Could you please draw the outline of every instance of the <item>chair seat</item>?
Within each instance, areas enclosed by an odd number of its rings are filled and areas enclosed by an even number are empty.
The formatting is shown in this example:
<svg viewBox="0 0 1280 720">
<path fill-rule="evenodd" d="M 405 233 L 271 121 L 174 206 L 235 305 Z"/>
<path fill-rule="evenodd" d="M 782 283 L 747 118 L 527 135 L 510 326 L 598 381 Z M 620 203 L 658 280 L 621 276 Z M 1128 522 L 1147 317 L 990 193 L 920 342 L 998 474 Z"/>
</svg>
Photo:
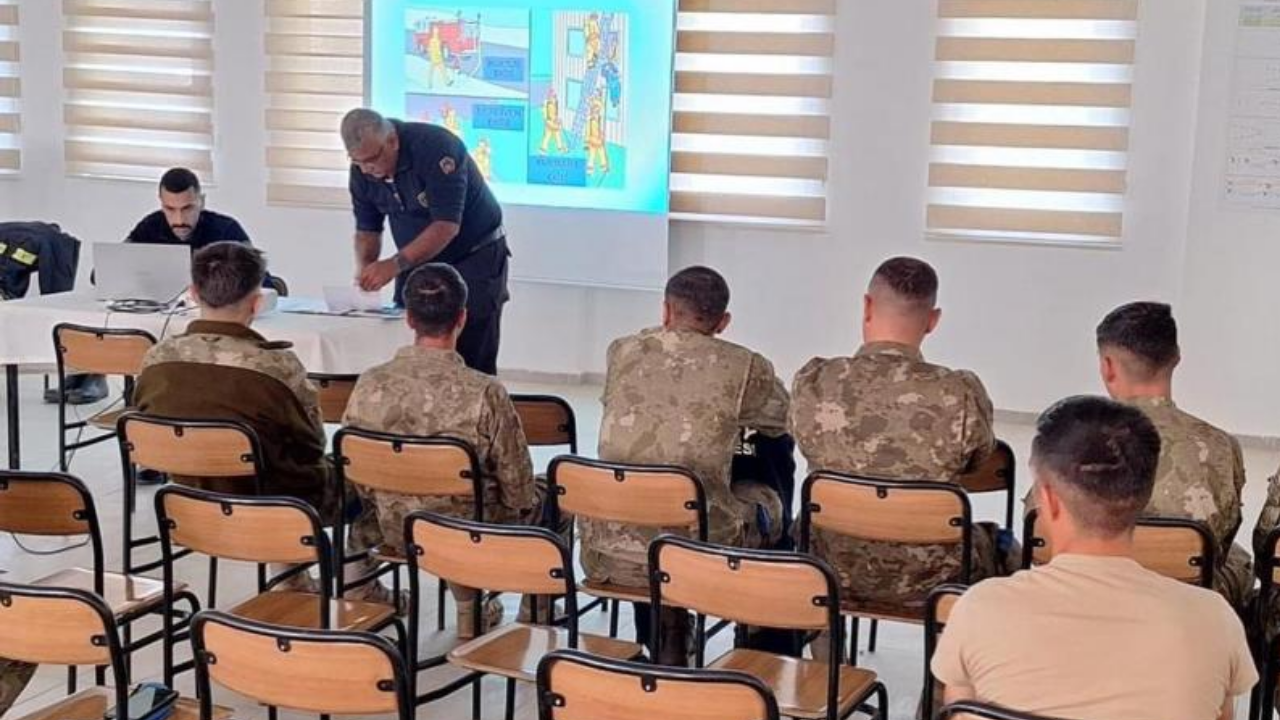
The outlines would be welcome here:
<svg viewBox="0 0 1280 720">
<path fill-rule="evenodd" d="M 884 603 L 865 603 L 841 602 L 841 612 L 842 616 L 918 624 L 923 624 L 925 618 L 926 608 L 924 604 L 918 606 Z"/>
<path fill-rule="evenodd" d="M 711 663 L 710 668 L 742 671 L 757 678 L 770 687 L 776 697 L 781 715 L 800 718 L 826 718 L 827 712 L 828 664 L 817 661 L 780 656 L 754 650 L 734 649 Z M 844 717 L 851 708 L 867 699 L 876 684 L 877 676 L 873 671 L 841 664 L 839 668 L 838 717 Z"/>
<path fill-rule="evenodd" d="M 104 587 L 103 598 L 117 618 L 133 616 L 159 606 L 163 601 L 163 581 L 137 576 L 130 576 L 109 572 L 104 574 Z M 37 580 L 34 584 L 49 587 L 62 587 L 94 592 L 94 575 L 91 570 L 83 568 L 69 568 Z M 182 592 L 187 586 L 183 583 L 175 583 L 175 593 Z"/>
<path fill-rule="evenodd" d="M 53 704 L 25 716 L 17 720 L 102 720 L 107 710 L 115 705 L 116 699 L 113 691 L 105 688 L 94 687 L 65 698 Z M 173 720 L 199 720 L 200 715 L 198 702 L 190 698 L 180 697 L 176 702 L 173 713 L 170 717 Z M 228 720 L 232 715 L 232 709 L 215 705 L 213 709 L 213 720 Z"/>
<path fill-rule="evenodd" d="M 528 682 L 534 682 L 538 662 L 550 651 L 569 648 L 568 633 L 566 628 L 514 623 L 499 628 L 452 650 L 448 656 L 450 663 L 467 669 Z M 639 658 L 644 649 L 637 644 L 584 633 L 580 633 L 578 648 L 590 654 L 611 658 L 627 660 Z"/>
<path fill-rule="evenodd" d="M 320 629 L 320 604 L 318 594 L 293 591 L 270 591 L 256 596 L 238 605 L 229 612 L 234 615 L 272 624 L 298 628 Z M 365 631 L 372 631 L 384 627 L 395 615 L 395 608 L 387 604 L 345 599 L 331 601 L 331 620 L 334 629 Z"/>
<path fill-rule="evenodd" d="M 370 559 L 378 562 L 382 562 L 398 564 L 407 564 L 408 560 L 404 557 L 402 550 L 385 544 L 369 550 Z"/>
<path fill-rule="evenodd" d="M 646 603 L 650 600 L 649 589 L 610 583 L 593 582 L 589 580 L 585 580 L 578 586 L 581 591 L 593 596 L 626 601 Z"/>
<path fill-rule="evenodd" d="M 86 420 L 88 424 L 96 428 L 113 432 L 116 430 L 118 419 L 126 413 L 135 410 L 134 408 L 120 408 L 120 409 L 105 411 L 101 413 L 94 415 Z"/>
</svg>

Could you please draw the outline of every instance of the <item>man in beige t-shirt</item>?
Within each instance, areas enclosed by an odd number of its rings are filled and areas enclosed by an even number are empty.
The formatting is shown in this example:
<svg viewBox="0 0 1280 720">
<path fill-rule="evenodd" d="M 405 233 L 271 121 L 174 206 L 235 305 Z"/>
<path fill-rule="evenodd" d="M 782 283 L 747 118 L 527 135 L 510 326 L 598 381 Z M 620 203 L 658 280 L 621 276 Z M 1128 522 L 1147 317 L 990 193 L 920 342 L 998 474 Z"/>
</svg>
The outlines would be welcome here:
<svg viewBox="0 0 1280 720">
<path fill-rule="evenodd" d="M 1042 523 L 1057 554 L 1051 563 L 1007 578 L 987 580 L 972 587 L 955 606 L 932 661 L 932 673 L 944 686 L 947 703 L 971 698 L 1018 711 L 1077 720 L 1231 720 L 1235 698 L 1249 692 L 1258 678 L 1239 619 L 1218 593 L 1176 582 L 1145 569 L 1132 559 L 1132 528 L 1151 496 L 1160 450 L 1160 434 L 1140 410 L 1100 398 L 1081 397 L 1064 400 L 1046 411 L 1039 420 L 1031 460 Z"/>
</svg>

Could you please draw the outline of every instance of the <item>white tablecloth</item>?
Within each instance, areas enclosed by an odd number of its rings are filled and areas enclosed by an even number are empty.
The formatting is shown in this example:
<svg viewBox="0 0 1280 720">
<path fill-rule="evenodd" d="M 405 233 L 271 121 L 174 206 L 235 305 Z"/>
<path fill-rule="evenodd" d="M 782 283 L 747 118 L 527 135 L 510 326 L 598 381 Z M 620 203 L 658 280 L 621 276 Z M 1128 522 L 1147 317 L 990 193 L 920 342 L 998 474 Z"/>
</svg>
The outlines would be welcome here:
<svg viewBox="0 0 1280 720">
<path fill-rule="evenodd" d="M 381 319 L 293 314 L 276 311 L 256 320 L 252 328 L 269 340 L 293 342 L 293 349 L 310 373 L 358 373 L 390 359 L 397 349 L 412 342 L 412 333 L 402 319 Z M 65 293 L 0 303 L 0 365 L 51 364 L 56 362 L 52 339 L 52 328 L 59 323 L 72 323 L 96 327 L 144 329 L 159 338 L 163 329 L 168 336 L 182 332 L 190 321 L 198 317 L 197 310 L 173 315 L 165 331 L 166 315 L 108 313 L 105 304 L 86 294 Z"/>
</svg>

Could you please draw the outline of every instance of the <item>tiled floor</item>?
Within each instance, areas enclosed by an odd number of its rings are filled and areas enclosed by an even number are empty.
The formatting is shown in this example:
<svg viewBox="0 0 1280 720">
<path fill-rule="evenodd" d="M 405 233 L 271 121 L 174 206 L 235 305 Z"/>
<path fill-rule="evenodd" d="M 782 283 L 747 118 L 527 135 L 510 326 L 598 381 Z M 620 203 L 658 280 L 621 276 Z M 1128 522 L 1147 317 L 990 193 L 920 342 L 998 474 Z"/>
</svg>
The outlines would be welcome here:
<svg viewBox="0 0 1280 720">
<path fill-rule="evenodd" d="M 877 653 L 862 653 L 859 662 L 879 672 L 889 689 L 894 720 L 913 718 L 922 676 L 921 628 L 887 623 L 881 629 Z M 113 442 L 80 451 L 71 470 L 91 486 L 103 518 L 108 568 L 118 567 L 121 506 L 119 455 Z M 0 567 L 7 571 L 4 578 L 21 581 L 42 576 L 66 567 L 89 562 L 86 548 L 71 549 L 55 555 L 39 554 L 64 549 L 61 541 L 36 538 L 22 538 L 23 550 L 11 536 L 0 536 Z M 22 377 L 24 466 L 29 469 L 56 467 L 55 407 L 41 404 L 39 376 Z M 583 451 L 593 451 L 600 416 L 598 387 L 513 385 L 512 391 L 554 393 L 566 397 L 577 411 Z M 1265 480 L 1280 463 L 1280 452 L 1245 449 L 1250 481 L 1245 491 L 1246 519 L 1240 537 L 1247 538 L 1265 494 Z M 42 668 L 10 716 L 15 718 L 52 701 L 64 693 L 65 672 L 60 668 Z M 999 423 L 998 434 L 1011 444 L 1020 459 L 1019 493 L 1025 492 L 1030 480 L 1025 464 L 1033 429 L 1025 424 Z M 253 574 L 247 567 L 231 567 L 223 569 L 219 594 L 224 605 L 248 594 Z M 420 708 L 418 718 L 466 718 L 470 716 L 469 693 L 463 691 L 446 700 Z M 217 702 L 234 707 L 237 718 L 266 717 L 265 709 L 221 691 L 215 691 Z M 496 679 L 485 685 L 484 718 L 502 717 L 503 685 Z M 159 677 L 159 650 L 154 648 L 142 652 L 135 665 L 135 680 Z M 975 498 L 975 516 L 994 520 L 1003 517 L 1002 499 L 994 495 Z M 532 692 L 523 687 L 518 694 L 518 718 L 536 717 Z M 202 585 L 207 564 L 193 561 L 183 568 L 181 579 Z M 602 632 L 608 627 L 604 613 L 593 613 L 583 621 L 583 630 Z M 535 467 L 544 467 L 553 452 L 535 452 Z M 186 694 L 193 690 L 189 673 L 179 679 L 178 688 Z M 150 529 L 154 523 L 145 511 L 138 515 L 141 526 Z M 624 638 L 630 635 L 630 612 L 624 611 Z M 150 491 L 144 490 L 138 507 L 149 508 Z M 508 617 L 515 615 L 514 599 L 508 600 Z M 424 606 L 425 617 L 434 617 L 434 606 Z M 436 676 L 424 674 L 421 681 L 424 687 Z M 722 647 L 728 641 L 722 636 L 713 642 Z M 81 684 L 89 682 L 88 672 Z"/>
</svg>

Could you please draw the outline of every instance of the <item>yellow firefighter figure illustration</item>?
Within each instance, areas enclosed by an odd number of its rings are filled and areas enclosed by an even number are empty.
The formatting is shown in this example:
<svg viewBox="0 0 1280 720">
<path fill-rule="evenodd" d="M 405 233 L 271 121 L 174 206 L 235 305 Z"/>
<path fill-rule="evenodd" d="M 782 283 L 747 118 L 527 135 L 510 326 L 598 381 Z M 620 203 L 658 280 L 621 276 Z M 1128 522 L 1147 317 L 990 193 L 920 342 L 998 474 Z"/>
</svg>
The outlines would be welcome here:
<svg viewBox="0 0 1280 720">
<path fill-rule="evenodd" d="M 426 46 L 427 55 L 430 65 L 428 77 L 428 88 L 434 88 L 437 74 L 443 79 L 446 85 L 452 85 L 452 79 L 446 66 L 445 49 L 438 24 L 431 24 L 430 33 Z"/>
<path fill-rule="evenodd" d="M 487 181 L 492 181 L 492 149 L 488 138 L 481 138 L 474 149 L 471 154 L 473 159 L 483 178 Z"/>
<path fill-rule="evenodd" d="M 592 12 L 585 21 L 583 30 L 585 37 L 586 61 L 588 69 L 593 67 L 598 63 L 601 47 L 602 37 L 600 23 L 600 16 L 598 12 Z"/>
<path fill-rule="evenodd" d="M 605 108 L 604 92 L 602 90 L 593 96 L 590 102 L 585 141 L 587 156 L 587 172 L 588 176 L 594 175 L 598 163 L 602 174 L 607 174 L 609 170 L 609 161 L 607 151 Z"/>
<path fill-rule="evenodd" d="M 540 154 L 546 154 L 553 140 L 557 150 L 561 155 L 567 152 L 568 148 L 563 137 L 563 123 L 560 115 L 559 100 L 556 92 L 554 88 L 549 90 L 543 105 L 544 125 L 544 132 L 540 147 Z"/>
<path fill-rule="evenodd" d="M 445 104 L 442 109 L 442 120 L 441 125 L 447 129 L 456 136 L 460 138 L 463 137 L 461 124 L 456 111 L 450 104 Z"/>
</svg>

